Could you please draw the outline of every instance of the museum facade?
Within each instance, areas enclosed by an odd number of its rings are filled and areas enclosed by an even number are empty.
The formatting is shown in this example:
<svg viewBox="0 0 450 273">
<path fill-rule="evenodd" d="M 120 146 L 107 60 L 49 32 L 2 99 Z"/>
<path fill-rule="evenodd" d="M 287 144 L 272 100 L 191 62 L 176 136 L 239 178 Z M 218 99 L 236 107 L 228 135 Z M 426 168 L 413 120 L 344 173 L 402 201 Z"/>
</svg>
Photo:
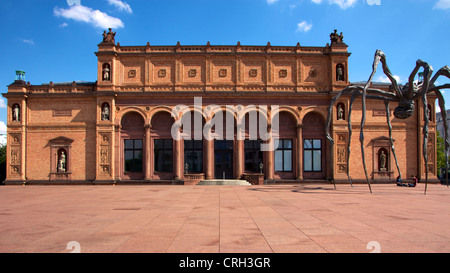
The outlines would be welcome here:
<svg viewBox="0 0 450 273">
<path fill-rule="evenodd" d="M 335 144 L 331 146 L 325 135 L 325 124 L 331 99 L 349 84 L 348 65 L 349 51 L 341 36 L 331 36 L 331 41 L 324 47 L 288 46 L 250 46 L 238 44 L 233 46 L 197 45 L 154 46 L 149 44 L 142 46 L 122 46 L 115 41 L 115 34 L 110 30 L 103 33 L 103 40 L 98 46 L 97 81 L 33 85 L 24 81 L 20 73 L 3 96 L 8 99 L 7 164 L 7 183 L 150 183 L 159 184 L 164 183 L 194 185 L 203 180 L 224 179 L 246 180 L 254 184 L 324 181 L 346 182 L 348 167 L 353 181 L 365 181 L 360 149 L 359 134 L 362 109 L 360 100 L 354 103 L 352 113 L 351 157 L 347 163 L 347 148 L 349 144 L 348 112 L 350 97 L 342 96 L 334 106 L 331 129 Z M 404 177 L 423 176 L 426 165 L 432 179 L 436 174 L 436 147 L 435 96 L 428 99 L 432 114 L 429 138 L 429 162 L 424 164 L 421 154 L 422 145 L 423 107 L 421 102 L 416 103 L 418 111 L 408 120 L 398 120 L 392 114 L 393 137 L 400 168 Z M 365 133 L 366 161 L 370 178 L 374 182 L 394 181 L 398 175 L 389 139 L 384 103 L 368 100 Z M 376 84 L 376 88 L 389 90 L 389 84 Z"/>
</svg>

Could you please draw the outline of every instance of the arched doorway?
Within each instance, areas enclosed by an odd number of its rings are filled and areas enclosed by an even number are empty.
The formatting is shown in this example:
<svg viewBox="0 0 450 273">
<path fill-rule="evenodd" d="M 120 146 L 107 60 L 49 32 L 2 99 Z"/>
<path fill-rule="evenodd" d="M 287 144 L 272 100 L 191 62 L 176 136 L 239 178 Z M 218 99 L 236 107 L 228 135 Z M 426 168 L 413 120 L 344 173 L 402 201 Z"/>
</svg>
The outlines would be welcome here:
<svg viewBox="0 0 450 273">
<path fill-rule="evenodd" d="M 213 168 L 214 172 L 213 177 L 216 179 L 234 179 L 238 160 L 234 160 L 239 156 L 237 150 L 238 145 L 235 137 L 236 133 L 236 122 L 234 114 L 232 112 L 220 110 L 216 112 L 210 121 L 206 125 L 207 130 L 208 132 L 210 127 L 211 134 L 210 139 L 214 139 L 212 146 L 214 150 L 214 164 Z"/>
<path fill-rule="evenodd" d="M 153 141 L 152 146 L 153 155 L 152 159 L 153 173 L 153 178 L 162 180 L 167 179 L 172 179 L 176 176 L 174 174 L 175 164 L 174 155 L 175 142 L 171 134 L 171 129 L 174 122 L 174 118 L 172 116 L 169 112 L 162 111 L 157 113 L 152 117 L 151 122 L 151 137 Z"/>
<path fill-rule="evenodd" d="M 144 164 L 143 160 L 144 156 L 144 149 L 145 145 L 144 140 L 144 119 L 139 113 L 131 112 L 123 116 L 121 123 L 121 139 L 122 151 L 123 153 L 121 157 L 122 159 L 121 163 L 123 176 L 122 179 L 127 180 L 139 180 L 144 178 Z"/>
<path fill-rule="evenodd" d="M 278 119 L 279 125 L 279 132 L 274 131 L 274 133 L 278 138 L 278 147 L 275 148 L 274 155 L 274 179 L 296 179 L 296 168 L 298 157 L 296 151 L 299 150 L 297 146 L 297 123 L 295 117 L 289 112 L 282 111 L 273 116 Z"/>
<path fill-rule="evenodd" d="M 185 174 L 203 174 L 205 171 L 207 166 L 206 165 L 205 153 L 206 149 L 205 145 L 206 143 L 203 139 L 203 129 L 205 124 L 205 120 L 201 112 L 197 111 L 189 111 L 182 116 L 182 130 L 183 152 L 184 162 L 183 169 Z"/>
<path fill-rule="evenodd" d="M 245 129 L 243 137 L 243 170 L 245 174 L 258 174 L 265 171 L 265 165 L 266 165 L 264 153 L 262 146 L 266 139 L 267 127 L 268 122 L 265 114 L 262 111 L 252 110 L 246 113 L 242 121 L 245 122 L 241 127 Z"/>
<path fill-rule="evenodd" d="M 303 179 L 326 179 L 326 148 L 324 119 L 320 114 L 312 112 L 305 115 L 302 123 L 303 125 L 302 133 L 303 143 Z"/>
</svg>

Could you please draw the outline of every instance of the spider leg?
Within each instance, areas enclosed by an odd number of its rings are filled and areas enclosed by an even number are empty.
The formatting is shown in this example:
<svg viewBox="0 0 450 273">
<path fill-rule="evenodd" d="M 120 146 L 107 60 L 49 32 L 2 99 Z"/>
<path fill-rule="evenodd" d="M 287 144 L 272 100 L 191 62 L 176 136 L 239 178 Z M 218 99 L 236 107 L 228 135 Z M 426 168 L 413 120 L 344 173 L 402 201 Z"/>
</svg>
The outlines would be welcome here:
<svg viewBox="0 0 450 273">
<path fill-rule="evenodd" d="M 428 109 L 427 99 L 426 94 L 422 96 L 422 100 L 424 105 L 424 111 L 425 123 L 423 131 L 424 138 L 423 141 L 423 153 L 425 164 L 425 190 L 424 194 L 428 193 L 427 192 L 428 180 L 428 156 L 427 152 L 428 138 L 428 132 L 429 134 L 428 126 L 429 122 Z"/>
<path fill-rule="evenodd" d="M 330 143 L 331 147 L 331 156 L 333 159 L 334 147 L 334 141 L 330 134 L 330 130 L 331 122 L 333 116 L 333 112 L 334 106 L 339 98 L 344 94 L 347 93 L 354 92 L 358 92 L 358 89 L 355 89 L 356 87 L 349 86 L 344 89 L 337 95 L 332 99 L 328 108 L 328 112 L 326 126 L 325 130 L 326 132 L 326 136 Z M 334 164 L 332 164 L 332 173 L 334 173 Z M 336 188 L 336 184 L 334 179 L 333 180 L 335 190 Z"/>
<path fill-rule="evenodd" d="M 370 192 L 372 193 L 371 185 L 368 176 L 367 171 L 364 154 L 365 154 L 364 147 L 364 126 L 366 118 L 366 99 L 368 87 L 369 87 L 376 72 L 379 63 L 381 61 L 384 74 L 388 77 L 391 82 L 396 95 L 397 99 L 402 99 L 403 95 L 399 87 L 397 82 L 387 66 L 386 56 L 381 50 L 377 50 L 375 54 L 374 60 L 372 68 L 372 73 L 363 90 L 362 91 L 362 111 L 361 128 L 360 137 L 362 157 L 365 174 L 367 182 L 369 186 Z"/>
<path fill-rule="evenodd" d="M 432 87 L 432 81 L 430 81 L 431 76 L 433 72 L 433 69 L 428 63 L 421 60 L 416 61 L 416 67 L 413 72 L 417 70 L 422 66 L 424 70 L 422 87 L 418 93 L 414 95 L 408 94 L 408 99 L 414 100 L 418 98 L 421 98 L 429 92 L 429 88 Z M 410 77 L 410 81 L 411 81 L 411 77 L 415 77 L 412 74 Z M 435 81 L 437 77 L 432 79 Z M 439 73 L 435 74 L 438 75 Z M 411 85 L 410 88 L 412 88 Z"/>
<path fill-rule="evenodd" d="M 333 113 L 334 106 L 339 98 L 346 93 L 352 93 L 352 96 L 349 108 L 348 122 L 349 130 L 349 140 L 347 158 L 347 163 L 349 162 L 350 154 L 351 138 L 352 134 L 351 117 L 352 107 L 355 100 L 358 95 L 362 95 L 362 91 L 365 89 L 361 86 L 349 86 L 344 89 L 338 94 L 332 98 L 330 104 L 328 108 L 328 113 L 325 131 L 326 131 L 326 138 L 330 141 L 331 147 L 331 157 L 335 156 L 334 155 L 334 141 L 330 134 L 330 130 Z M 380 90 L 376 89 L 367 88 L 366 91 L 368 93 L 366 96 L 367 98 L 372 99 L 390 101 L 396 101 L 396 97 L 393 93 Z M 349 170 L 349 166 L 347 166 L 347 175 L 353 188 L 352 180 L 350 176 Z M 366 178 L 368 181 L 368 176 L 365 168 Z M 369 190 L 372 192 L 369 180 Z M 335 188 L 336 188 L 335 180 L 333 180 Z M 334 172 L 333 167 L 332 165 L 332 172 Z"/>
<path fill-rule="evenodd" d="M 441 110 L 441 116 L 444 122 L 444 133 L 445 157 L 446 179 L 446 183 L 447 187 L 449 187 L 448 174 L 448 153 L 450 145 L 448 138 L 448 130 L 447 117 L 447 113 L 445 107 L 445 100 L 442 94 L 439 90 L 436 90 L 435 92 L 438 98 L 438 102 Z"/>
<path fill-rule="evenodd" d="M 441 110 L 441 114 L 444 122 L 444 134 L 445 152 L 446 174 L 446 181 L 447 187 L 449 187 L 448 174 L 448 153 L 450 146 L 448 135 L 447 113 L 445 107 L 445 101 L 440 89 L 443 89 L 450 88 L 450 84 L 445 84 L 443 85 L 431 88 L 429 92 L 435 92 L 438 98 L 439 105 Z M 439 76 L 445 76 L 450 79 L 450 68 L 449 66 L 445 66 L 438 71 L 431 80 L 430 83 L 433 86 Z"/>
<path fill-rule="evenodd" d="M 396 154 L 392 137 L 392 127 L 390 119 L 389 101 L 385 101 L 386 111 L 387 121 L 389 129 L 389 136 L 392 152 L 393 152 L 396 165 L 399 175 L 399 176 L 400 181 L 402 179 L 402 175 L 400 170 Z"/>
<path fill-rule="evenodd" d="M 347 175 L 352 187 L 353 187 L 352 180 L 350 176 L 349 167 L 348 162 L 350 162 L 351 146 L 352 130 L 351 122 L 351 118 L 352 108 L 354 101 L 359 94 L 359 93 L 356 92 L 352 94 L 352 95 L 349 107 L 348 118 L 348 124 L 349 136 L 348 140 L 347 157 Z"/>
<path fill-rule="evenodd" d="M 364 140 L 364 128 L 366 117 L 366 100 L 367 84 L 366 86 L 363 90 L 362 99 L 362 112 L 361 127 L 360 134 L 361 152 L 364 170 L 367 182 L 369 187 L 370 193 L 372 193 L 372 190 L 370 182 L 368 176 L 365 159 Z"/>
<path fill-rule="evenodd" d="M 401 92 L 397 82 L 390 70 L 387 64 L 386 56 L 383 51 L 379 50 L 377 50 L 375 54 L 375 57 L 373 65 L 373 71 L 371 76 L 369 80 L 366 85 L 366 89 L 369 86 L 375 73 L 379 63 L 381 61 L 384 74 L 388 77 L 391 82 L 395 92 L 396 96 L 399 98 L 403 96 Z"/>
<path fill-rule="evenodd" d="M 428 193 L 427 192 L 428 180 L 428 153 L 427 155 L 428 136 L 429 132 L 428 127 L 429 123 L 428 106 L 426 94 L 427 95 L 430 84 L 430 80 L 433 70 L 431 66 L 427 63 L 422 61 L 423 60 L 418 60 L 416 66 L 417 70 L 420 65 L 424 70 L 423 75 L 424 79 L 421 90 L 419 91 L 417 95 L 422 97 L 422 99 L 424 106 L 424 112 L 425 122 L 423 130 L 424 139 L 423 140 L 423 155 L 425 163 L 425 190 L 424 194 Z M 437 77 L 432 79 L 437 80 Z"/>
<path fill-rule="evenodd" d="M 445 76 L 449 78 L 450 78 L 450 67 L 448 66 L 446 66 L 442 68 L 434 75 L 435 76 L 431 79 L 430 84 L 430 85 L 434 85 L 434 84 L 439 76 Z"/>
</svg>

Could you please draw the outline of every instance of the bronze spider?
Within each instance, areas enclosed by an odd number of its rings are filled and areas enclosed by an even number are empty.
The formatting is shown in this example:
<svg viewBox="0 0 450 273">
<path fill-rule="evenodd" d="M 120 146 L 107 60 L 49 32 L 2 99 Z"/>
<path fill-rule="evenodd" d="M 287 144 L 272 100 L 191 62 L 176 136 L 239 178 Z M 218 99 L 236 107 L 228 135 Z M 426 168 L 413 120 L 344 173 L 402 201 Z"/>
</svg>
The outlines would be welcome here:
<svg viewBox="0 0 450 273">
<path fill-rule="evenodd" d="M 332 99 L 329 106 L 326 127 L 326 136 L 331 143 L 332 150 L 333 152 L 334 141 L 330 135 L 330 128 L 334 105 L 341 96 L 350 92 L 351 96 L 348 115 L 349 139 L 347 158 L 347 162 L 349 162 L 350 154 L 350 145 L 352 132 L 351 121 L 351 114 L 353 103 L 358 96 L 362 96 L 362 113 L 360 138 L 362 157 L 366 179 L 372 194 L 372 189 L 367 172 L 364 154 L 364 126 L 366 118 L 366 99 L 382 100 L 385 104 L 387 119 L 389 130 L 389 138 L 400 180 L 402 176 L 398 163 L 392 138 L 392 130 L 389 106 L 390 102 L 397 102 L 398 106 L 394 111 L 394 117 L 401 119 L 406 119 L 410 117 L 414 114 L 416 100 L 421 99 L 424 105 L 424 112 L 425 122 L 423 130 L 423 154 L 425 165 L 428 161 L 427 149 L 429 117 L 427 98 L 427 94 L 433 92 L 437 95 L 439 105 L 444 122 L 445 160 L 447 164 L 448 158 L 448 150 L 450 145 L 447 133 L 448 126 L 446 120 L 445 100 L 440 90 L 450 88 L 450 84 L 446 84 L 438 86 L 434 85 L 439 76 L 444 76 L 450 79 L 450 67 L 446 66 L 442 68 L 431 78 L 433 71 L 432 67 L 427 63 L 421 60 L 416 61 L 416 66 L 410 75 L 408 83 L 402 86 L 398 84 L 389 69 L 386 60 L 386 55 L 380 50 L 376 50 L 371 74 L 365 86 L 348 86 Z M 385 91 L 377 89 L 369 88 L 378 66 L 381 61 L 383 72 L 389 79 L 392 84 L 391 91 Z M 415 78 L 420 68 L 423 68 L 423 81 L 415 83 Z M 426 165 L 425 170 L 425 195 L 427 191 L 428 181 L 428 169 Z M 351 184 L 352 182 L 349 172 L 349 167 L 347 167 L 347 175 Z M 448 175 L 446 175 L 446 182 L 448 188 Z M 446 163 L 446 173 L 448 173 L 448 167 Z"/>
</svg>

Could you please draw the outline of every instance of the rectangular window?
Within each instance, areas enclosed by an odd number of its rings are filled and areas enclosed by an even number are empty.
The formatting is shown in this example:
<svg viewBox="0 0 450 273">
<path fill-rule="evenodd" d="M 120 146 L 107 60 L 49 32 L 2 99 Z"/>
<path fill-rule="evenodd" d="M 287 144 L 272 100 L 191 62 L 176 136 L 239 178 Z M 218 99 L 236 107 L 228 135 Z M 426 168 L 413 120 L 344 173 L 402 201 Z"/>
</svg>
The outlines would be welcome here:
<svg viewBox="0 0 450 273">
<path fill-rule="evenodd" d="M 304 171 L 307 172 L 321 172 L 322 170 L 322 142 L 319 138 L 319 140 L 315 139 L 305 139 L 304 142 Z"/>
<path fill-rule="evenodd" d="M 154 142 L 154 168 L 156 172 L 173 172 L 173 140 L 171 139 L 155 139 Z"/>
<path fill-rule="evenodd" d="M 143 144 L 142 146 L 143 142 L 142 140 L 125 140 L 124 146 L 125 146 L 124 152 L 125 154 L 125 172 L 134 172 L 138 173 L 143 171 L 142 164 L 143 154 L 142 150 Z"/>
<path fill-rule="evenodd" d="M 292 147 L 293 140 L 291 139 L 279 139 L 278 147 L 276 151 L 275 152 L 275 171 L 280 172 L 292 172 L 293 168 L 293 145 Z"/>
<path fill-rule="evenodd" d="M 186 169 L 186 163 L 188 168 L 189 169 L 187 169 L 189 173 L 199 173 L 203 172 L 203 141 L 201 140 L 185 140 L 184 143 L 184 149 L 185 167 Z"/>
<path fill-rule="evenodd" d="M 261 150 L 261 140 L 245 140 L 244 143 L 244 148 L 245 172 L 256 173 L 260 173 L 260 165 L 263 161 L 263 153 Z"/>
</svg>

